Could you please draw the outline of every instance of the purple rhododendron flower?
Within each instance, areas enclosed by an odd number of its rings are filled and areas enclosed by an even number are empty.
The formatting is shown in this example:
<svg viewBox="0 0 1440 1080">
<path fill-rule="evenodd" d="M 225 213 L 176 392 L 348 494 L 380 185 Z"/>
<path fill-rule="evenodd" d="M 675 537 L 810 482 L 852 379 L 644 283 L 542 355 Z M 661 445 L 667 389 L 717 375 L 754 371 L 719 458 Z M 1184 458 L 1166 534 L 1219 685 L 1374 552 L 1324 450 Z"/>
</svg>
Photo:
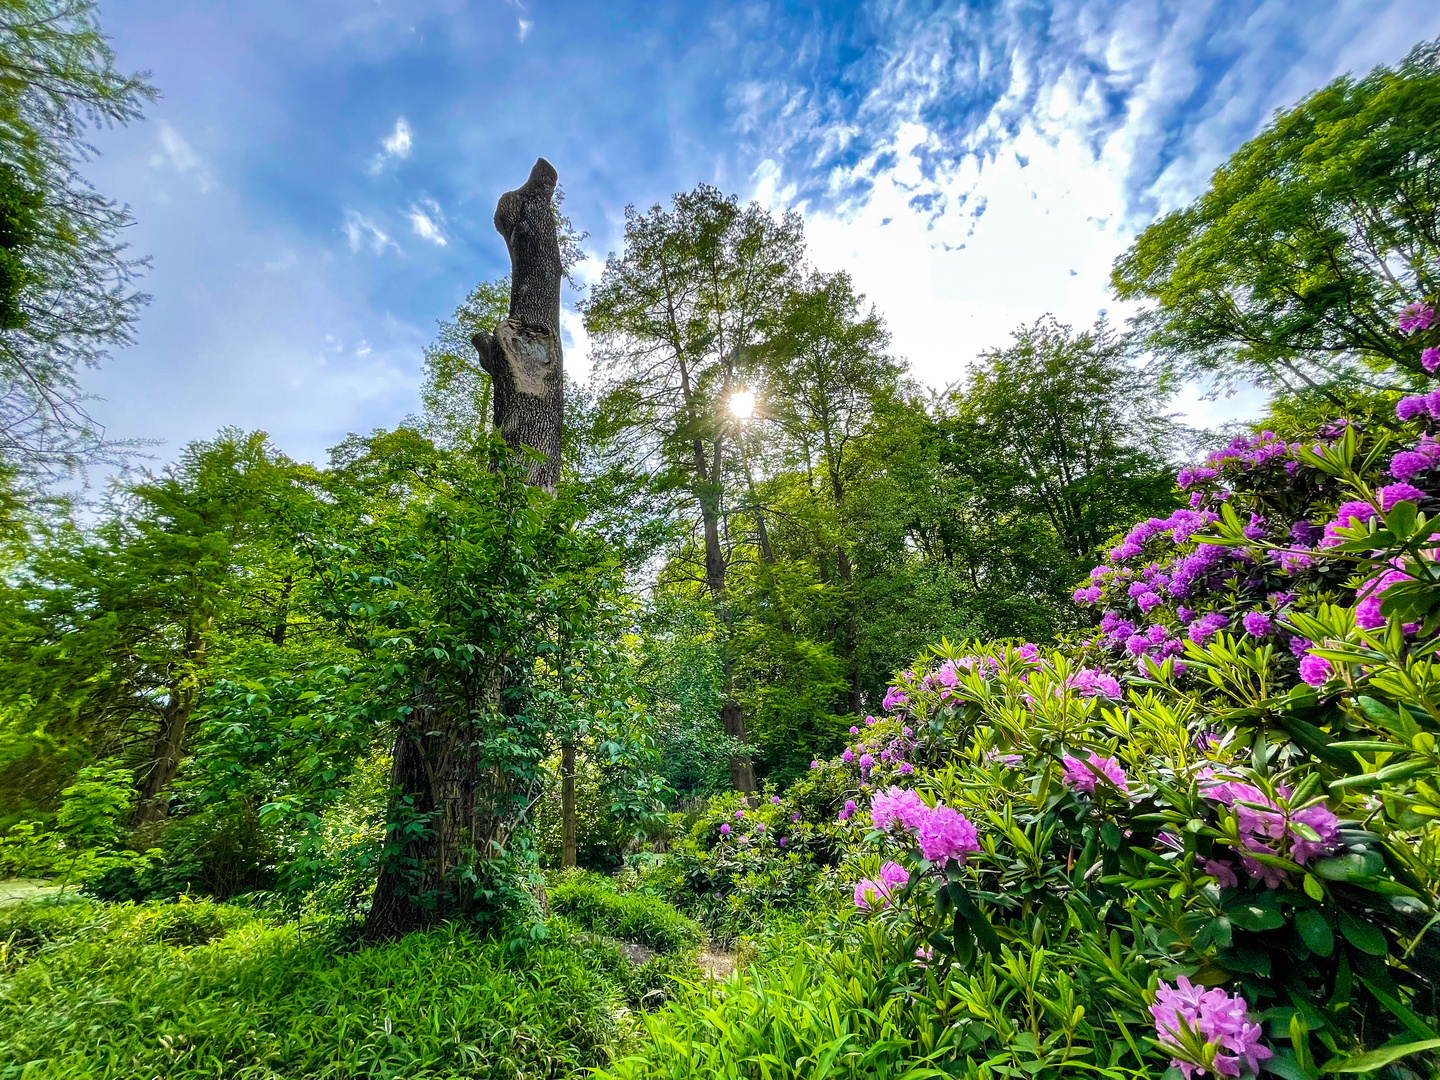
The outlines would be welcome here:
<svg viewBox="0 0 1440 1080">
<path fill-rule="evenodd" d="M 744 809 L 737 809 L 734 813 L 735 819 L 739 820 L 743 819 L 744 815 Z"/>
<path fill-rule="evenodd" d="M 1428 470 L 1432 467 L 1432 462 L 1424 455 L 1416 451 L 1401 451 L 1393 456 L 1389 468 L 1390 475 L 1398 481 L 1404 483 L 1409 481 L 1419 474 Z"/>
<path fill-rule="evenodd" d="M 847 800 L 839 816 L 839 821 L 846 821 L 854 814 L 856 807 L 854 800 Z"/>
<path fill-rule="evenodd" d="M 1312 655 L 1307 655 L 1300 660 L 1299 673 L 1302 680 L 1312 687 L 1320 687 L 1328 681 L 1333 672 L 1331 662 L 1327 659 Z"/>
<path fill-rule="evenodd" d="M 1231 864 L 1222 860 L 1210 859 L 1203 864 L 1205 873 L 1213 877 L 1222 888 L 1238 887 L 1238 878 Z"/>
<path fill-rule="evenodd" d="M 853 750 L 848 748 L 841 754 L 842 761 L 848 764 L 854 761 L 855 756 Z"/>
<path fill-rule="evenodd" d="M 909 880 L 909 872 L 901 865 L 893 861 L 889 861 L 882 865 L 879 877 L 882 884 L 893 888 L 906 886 Z"/>
<path fill-rule="evenodd" d="M 1202 645 L 1217 632 L 1226 628 L 1230 622 L 1223 613 L 1211 611 L 1204 614 L 1193 622 L 1188 628 L 1187 635 L 1192 642 L 1198 645 Z"/>
<path fill-rule="evenodd" d="M 888 791 L 876 794 L 871 801 L 871 819 L 876 829 L 886 832 L 898 823 L 907 829 L 918 829 L 930 811 L 921 797 L 916 791 L 891 786 Z"/>
<path fill-rule="evenodd" d="M 980 850 L 977 831 L 972 823 L 961 813 L 943 804 L 938 804 L 926 814 L 917 831 L 917 838 L 923 858 L 942 866 L 952 858 L 960 865 L 964 864 L 969 854 Z"/>
<path fill-rule="evenodd" d="M 1372 630 L 1385 626 L 1386 621 L 1385 617 L 1381 612 L 1383 594 L 1391 585 L 1408 580 L 1408 575 L 1398 570 L 1390 570 L 1362 586 L 1354 611 L 1357 625 L 1363 629 Z"/>
<path fill-rule="evenodd" d="M 902 729 L 902 735 L 908 738 L 913 734 L 913 728 L 907 726 Z"/>
<path fill-rule="evenodd" d="M 728 836 L 732 832 L 732 828 L 729 823 L 723 823 L 720 827 L 720 834 Z"/>
<path fill-rule="evenodd" d="M 791 816 L 791 822 L 799 822 L 802 816 L 800 812 L 796 811 Z"/>
<path fill-rule="evenodd" d="M 1265 637 L 1272 633 L 1274 629 L 1273 621 L 1264 613 L 1256 611 L 1246 612 L 1242 619 L 1242 623 L 1246 632 L 1255 637 Z"/>
<path fill-rule="evenodd" d="M 1421 364 L 1425 371 L 1433 374 L 1440 365 L 1440 347 L 1432 346 L 1423 350 L 1421 354 Z"/>
<path fill-rule="evenodd" d="M 1401 399 L 1396 406 L 1396 415 L 1402 422 L 1425 418 L 1432 419 L 1440 418 L 1440 391 L 1432 391 L 1427 394 L 1410 396 Z"/>
<path fill-rule="evenodd" d="M 1126 651 L 1132 655 L 1137 656 L 1145 652 L 1150 643 L 1145 636 L 1137 633 L 1126 639 L 1125 645 Z"/>
<path fill-rule="evenodd" d="M 854 891 L 854 903 L 857 908 L 868 911 L 874 908 L 882 908 L 888 905 L 888 892 L 878 883 L 869 879 L 861 879 L 856 885 Z"/>
<path fill-rule="evenodd" d="M 1080 669 L 1067 678 L 1065 686 L 1084 697 L 1105 696 L 1118 700 L 1122 697 L 1122 690 L 1118 681 L 1112 676 L 1094 669 Z"/>
<path fill-rule="evenodd" d="M 1434 308 L 1422 301 L 1417 301 L 1406 306 L 1401 312 L 1396 325 L 1402 333 L 1409 335 L 1419 331 L 1427 329 L 1435 322 L 1435 312 Z"/>
<path fill-rule="evenodd" d="M 1277 887 L 1286 880 L 1285 870 L 1259 862 L 1252 854 L 1279 856 L 1287 853 L 1292 860 L 1301 865 L 1319 855 L 1329 854 L 1339 848 L 1339 819 L 1321 803 L 1316 803 L 1294 811 L 1285 811 L 1256 786 L 1232 780 L 1207 786 L 1203 791 L 1205 797 L 1221 803 L 1235 811 L 1239 836 L 1247 852 L 1241 852 L 1241 864 L 1252 879 L 1262 881 L 1270 888 Z M 1281 798 L 1288 799 L 1292 789 L 1282 786 L 1276 789 Z M 1293 826 L 1298 823 L 1307 830 L 1303 834 Z"/>
<path fill-rule="evenodd" d="M 779 837 L 778 842 L 779 846 L 784 847 L 787 845 L 787 837 Z"/>
<path fill-rule="evenodd" d="M 900 686 L 890 686 L 882 703 L 885 711 L 893 711 L 909 703 L 908 695 Z"/>
<path fill-rule="evenodd" d="M 1161 645 L 1166 641 L 1169 636 L 1169 628 L 1163 624 L 1157 623 L 1148 628 L 1146 635 L 1151 644 L 1156 645 Z"/>
<path fill-rule="evenodd" d="M 763 822 L 756 822 L 755 828 L 757 833 L 762 833 L 766 830 Z"/>
<path fill-rule="evenodd" d="M 899 772 L 903 775 L 911 775 L 914 771 L 914 765 L 908 762 L 901 762 L 899 766 Z"/>
<path fill-rule="evenodd" d="M 859 760 L 859 766 L 863 769 L 869 769 L 873 767 L 874 761 L 873 755 L 866 753 L 861 756 Z"/>
<path fill-rule="evenodd" d="M 1067 754 L 1061 759 L 1064 766 L 1063 780 L 1076 791 L 1094 795 L 1097 779 L 1104 777 L 1124 793 L 1128 788 L 1128 777 L 1115 758 L 1103 757 L 1092 751 L 1085 761 Z"/>
<path fill-rule="evenodd" d="M 1157 1037 L 1167 1051 L 1183 1053 L 1184 1033 L 1187 1028 L 1216 1049 L 1212 1065 L 1217 1076 L 1240 1077 L 1242 1061 L 1248 1073 L 1258 1073 L 1261 1062 L 1271 1058 L 1274 1052 L 1260 1042 L 1263 1032 L 1260 1024 L 1248 1022 L 1248 1006 L 1241 994 L 1230 995 L 1220 988 L 1207 989 L 1180 975 L 1174 988 L 1162 981 L 1157 988 L 1156 999 L 1150 1008 Z M 1206 1071 L 1203 1063 L 1174 1057 L 1171 1064 L 1180 1069 L 1188 1080 Z"/>
<path fill-rule="evenodd" d="M 1337 509 L 1335 519 L 1325 526 L 1324 534 L 1319 545 L 1324 548 L 1339 546 L 1346 542 L 1344 538 L 1337 535 L 1335 530 L 1342 528 L 1363 528 L 1378 517 L 1378 511 L 1367 502 L 1357 501 L 1351 501 L 1341 504 Z"/>
<path fill-rule="evenodd" d="M 1016 651 L 1019 658 L 1030 663 L 1034 663 L 1039 661 L 1039 649 L 1037 645 L 1028 642 L 1021 645 Z"/>
<path fill-rule="evenodd" d="M 1417 504 L 1423 501 L 1426 497 L 1424 492 L 1408 483 L 1401 482 L 1379 488 L 1377 494 L 1381 503 L 1381 510 L 1387 514 L 1399 501 L 1409 501 Z"/>
<path fill-rule="evenodd" d="M 821 762 L 817 759 L 812 759 L 812 761 L 809 768 L 813 770 L 821 767 Z"/>
<path fill-rule="evenodd" d="M 878 718 L 874 716 L 865 716 L 865 724 L 868 726 L 873 726 L 878 722 Z"/>
<path fill-rule="evenodd" d="M 860 733 L 860 729 L 856 726 L 852 725 L 849 729 L 849 732 L 853 735 L 857 735 Z"/>
<path fill-rule="evenodd" d="M 773 805 L 779 805 L 782 801 L 779 795 L 772 795 L 770 800 Z"/>
</svg>

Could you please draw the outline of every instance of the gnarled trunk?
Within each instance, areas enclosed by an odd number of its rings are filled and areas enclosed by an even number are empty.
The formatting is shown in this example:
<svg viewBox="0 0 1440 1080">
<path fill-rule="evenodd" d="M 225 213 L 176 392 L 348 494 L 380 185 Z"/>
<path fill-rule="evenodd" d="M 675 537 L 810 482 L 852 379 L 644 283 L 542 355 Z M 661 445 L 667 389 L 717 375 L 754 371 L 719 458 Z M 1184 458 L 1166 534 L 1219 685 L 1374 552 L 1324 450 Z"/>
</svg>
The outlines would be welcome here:
<svg viewBox="0 0 1440 1080">
<path fill-rule="evenodd" d="M 481 759 L 482 733 L 474 731 L 472 717 L 525 708 L 519 674 L 500 658 L 478 690 L 480 708 L 464 694 L 440 693 L 434 681 L 423 678 L 412 693 L 412 710 L 395 741 L 386 858 L 366 922 L 365 935 L 374 940 L 424 928 L 444 919 L 474 915 L 478 906 L 470 864 L 502 854 L 519 819 L 513 809 L 519 794 L 528 802 L 532 792 L 514 792 L 505 770 Z M 471 339 L 492 382 L 494 423 L 517 463 L 525 463 L 526 482 L 554 494 L 558 483 L 563 412 L 563 357 L 559 329 L 561 264 L 556 219 L 551 205 L 558 174 L 547 161 L 538 159 L 525 185 L 500 197 L 494 221 L 510 252 L 512 268 L 509 316 L 491 333 L 478 333 Z"/>
</svg>

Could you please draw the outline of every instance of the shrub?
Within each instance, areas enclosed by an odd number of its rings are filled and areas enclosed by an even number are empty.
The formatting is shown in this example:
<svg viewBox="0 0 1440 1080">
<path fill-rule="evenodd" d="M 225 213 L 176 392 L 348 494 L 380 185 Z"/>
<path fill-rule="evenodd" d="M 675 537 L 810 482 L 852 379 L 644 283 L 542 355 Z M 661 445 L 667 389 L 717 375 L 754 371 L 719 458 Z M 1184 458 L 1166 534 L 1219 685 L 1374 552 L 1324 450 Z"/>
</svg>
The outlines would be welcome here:
<svg viewBox="0 0 1440 1080">
<path fill-rule="evenodd" d="M 662 953 L 685 952 L 699 945 L 704 937 L 702 928 L 660 898 L 636 892 L 621 893 L 603 876 L 584 873 L 573 873 L 562 876 L 549 892 L 552 910 L 583 928 L 615 938 L 638 943 Z"/>
</svg>

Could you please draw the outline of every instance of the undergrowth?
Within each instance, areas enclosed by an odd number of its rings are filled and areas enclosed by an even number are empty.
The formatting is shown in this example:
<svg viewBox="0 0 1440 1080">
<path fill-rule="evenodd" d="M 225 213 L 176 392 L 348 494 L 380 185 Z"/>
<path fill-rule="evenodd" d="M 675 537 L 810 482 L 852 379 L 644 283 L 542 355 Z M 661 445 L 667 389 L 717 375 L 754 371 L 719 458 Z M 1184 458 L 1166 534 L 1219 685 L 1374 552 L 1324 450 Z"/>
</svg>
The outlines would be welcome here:
<svg viewBox="0 0 1440 1080">
<path fill-rule="evenodd" d="M 0 909 L 0 1078 L 241 1078 L 257 1080 L 405 1077 L 409 1080 L 573 1076 L 606 1062 L 613 1048 L 625 1046 L 636 1025 L 626 1001 L 626 963 L 614 949 L 579 940 L 560 923 L 548 937 L 520 949 L 501 938 L 486 939 L 454 927 L 417 934 L 378 948 L 349 950 L 339 933 L 276 923 L 237 908 L 207 903 L 112 905 L 83 902 L 31 903 Z"/>
</svg>

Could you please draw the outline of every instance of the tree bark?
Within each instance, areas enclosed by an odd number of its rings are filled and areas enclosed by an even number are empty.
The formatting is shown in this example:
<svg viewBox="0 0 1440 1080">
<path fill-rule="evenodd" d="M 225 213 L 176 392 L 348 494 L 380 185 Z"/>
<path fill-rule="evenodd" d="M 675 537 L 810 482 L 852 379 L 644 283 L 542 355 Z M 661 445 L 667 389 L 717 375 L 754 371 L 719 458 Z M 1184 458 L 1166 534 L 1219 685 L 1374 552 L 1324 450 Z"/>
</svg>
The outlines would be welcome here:
<svg viewBox="0 0 1440 1080">
<path fill-rule="evenodd" d="M 131 820 L 134 826 L 139 829 L 156 826 L 168 817 L 168 800 L 165 793 L 176 774 L 186 748 L 189 724 L 196 695 L 197 672 L 204 665 L 206 648 L 204 638 L 194 627 L 187 629 L 185 647 L 178 677 L 168 687 L 168 701 L 161 714 L 161 723 L 153 744 L 151 759 L 140 780 L 138 798 Z"/>
<path fill-rule="evenodd" d="M 441 692 L 434 676 L 421 676 L 411 694 L 411 710 L 394 743 L 386 857 L 365 926 L 366 938 L 378 941 L 479 911 L 469 865 L 501 855 L 518 821 L 509 809 L 516 793 L 504 769 L 481 761 L 480 739 L 469 718 L 475 714 L 473 694 L 491 714 L 523 708 L 522 696 L 513 692 L 525 677 L 501 656 L 469 697 L 454 687 Z M 552 200 L 558 176 L 544 158 L 537 160 L 525 185 L 500 197 L 494 220 L 511 256 L 510 315 L 492 332 L 471 337 L 484 369 L 492 378 L 494 424 L 511 453 L 511 462 L 525 467 L 526 482 L 553 495 L 558 485 L 563 414 L 563 354 L 559 331 L 559 302 L 562 267 Z"/>
<path fill-rule="evenodd" d="M 562 841 L 561 868 L 570 868 L 576 866 L 577 858 L 576 788 L 576 747 L 573 739 L 567 738 L 562 742 L 561 765 Z"/>
</svg>

